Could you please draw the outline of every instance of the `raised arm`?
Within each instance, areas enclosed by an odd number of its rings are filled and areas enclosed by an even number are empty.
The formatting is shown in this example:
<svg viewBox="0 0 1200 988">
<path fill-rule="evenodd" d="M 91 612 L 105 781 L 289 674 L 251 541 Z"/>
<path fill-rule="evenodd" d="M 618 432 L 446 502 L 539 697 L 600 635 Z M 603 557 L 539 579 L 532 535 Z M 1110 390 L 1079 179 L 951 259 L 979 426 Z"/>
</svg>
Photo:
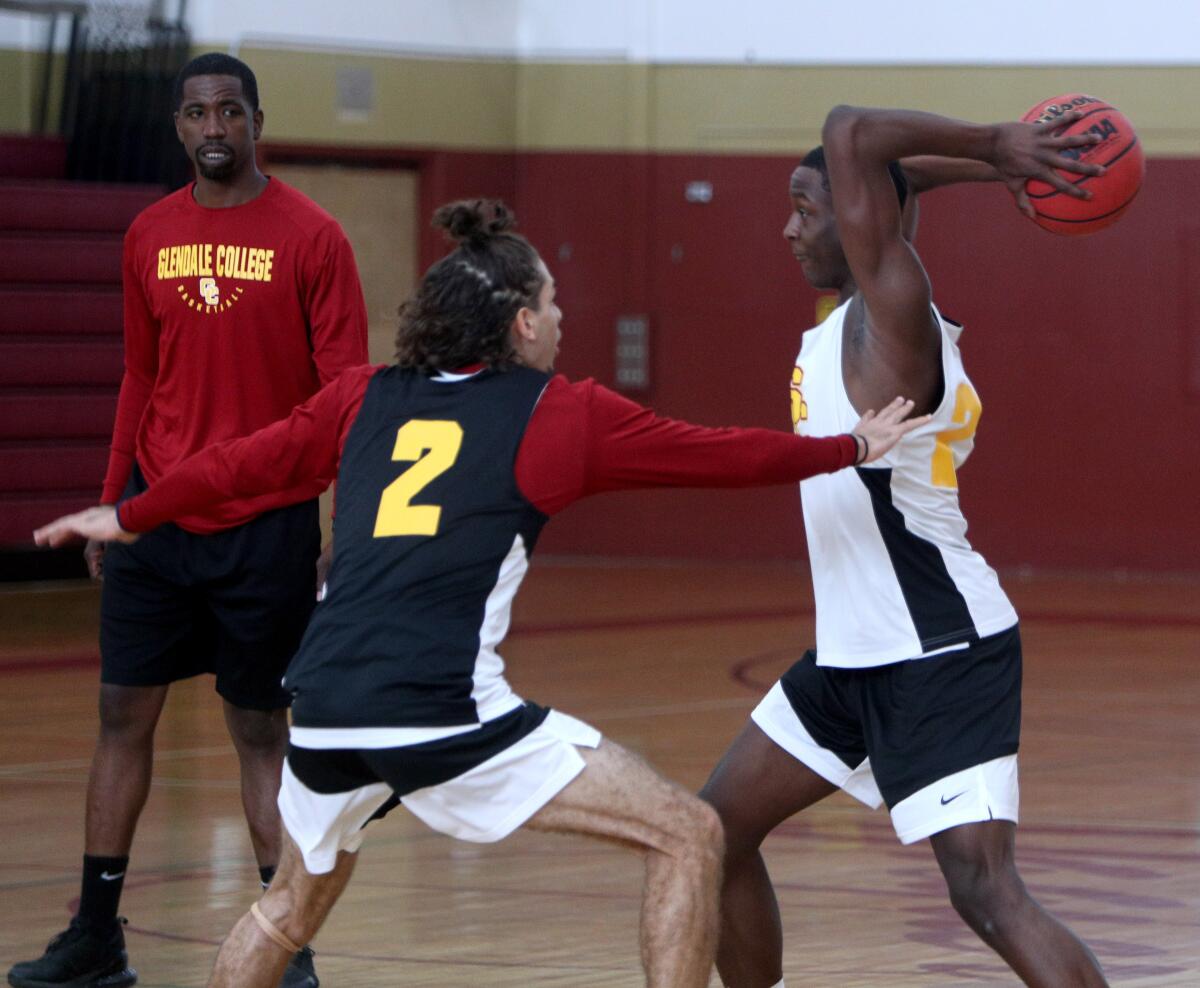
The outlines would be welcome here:
<svg viewBox="0 0 1200 988">
<path fill-rule="evenodd" d="M 889 162 L 913 158 L 918 181 L 931 182 L 953 174 L 944 166 L 932 169 L 928 157 L 966 159 L 958 174 L 988 176 L 978 163 L 991 168 L 1014 192 L 1030 177 L 1038 177 L 1075 196 L 1088 195 L 1054 170 L 1099 175 L 1100 169 L 1065 156 L 1064 151 L 1095 142 L 1095 135 L 1054 136 L 1078 116 L 1069 114 L 1049 124 L 1010 123 L 979 125 L 916 111 L 868 109 L 840 106 L 830 112 L 822 132 L 834 210 L 841 244 L 866 310 L 852 310 L 847 382 L 857 406 L 877 405 L 898 392 L 915 397 L 919 410 L 928 410 L 937 394 L 940 378 L 938 330 L 932 315 L 930 286 L 921 262 L 903 232 L 899 202 L 888 171 Z"/>
</svg>

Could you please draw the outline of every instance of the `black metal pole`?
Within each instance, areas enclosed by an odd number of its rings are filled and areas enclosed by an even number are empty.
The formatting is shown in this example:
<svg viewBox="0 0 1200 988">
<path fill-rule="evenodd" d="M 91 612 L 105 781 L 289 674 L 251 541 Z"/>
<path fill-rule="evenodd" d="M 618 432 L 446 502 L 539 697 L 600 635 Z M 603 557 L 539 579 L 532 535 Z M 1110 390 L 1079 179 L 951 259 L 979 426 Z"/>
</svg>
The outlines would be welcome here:
<svg viewBox="0 0 1200 988">
<path fill-rule="evenodd" d="M 75 128 L 75 113 L 78 103 L 78 88 L 81 75 L 79 63 L 80 57 L 80 37 L 82 30 L 82 15 L 78 12 L 71 14 L 71 23 L 60 111 L 59 132 L 69 142 Z"/>
<path fill-rule="evenodd" d="M 50 11 L 48 19 L 48 34 L 44 59 L 41 90 L 39 100 L 37 113 L 36 132 L 43 135 L 46 131 L 46 125 L 48 116 L 50 92 L 53 70 L 54 47 L 58 17 L 57 12 Z"/>
</svg>

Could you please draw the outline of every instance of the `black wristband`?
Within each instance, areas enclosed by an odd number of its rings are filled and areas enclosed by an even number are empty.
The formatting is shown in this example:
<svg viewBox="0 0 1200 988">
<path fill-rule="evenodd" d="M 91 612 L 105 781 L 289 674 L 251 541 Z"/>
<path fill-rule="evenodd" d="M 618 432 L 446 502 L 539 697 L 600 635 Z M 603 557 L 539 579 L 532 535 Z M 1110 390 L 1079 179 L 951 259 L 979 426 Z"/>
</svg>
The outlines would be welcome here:
<svg viewBox="0 0 1200 988">
<path fill-rule="evenodd" d="M 862 450 L 861 457 L 855 460 L 855 464 L 856 466 L 865 462 L 869 454 L 869 444 L 867 438 L 861 434 L 855 433 L 853 435 L 856 440 L 860 440 L 862 444 Z"/>
</svg>

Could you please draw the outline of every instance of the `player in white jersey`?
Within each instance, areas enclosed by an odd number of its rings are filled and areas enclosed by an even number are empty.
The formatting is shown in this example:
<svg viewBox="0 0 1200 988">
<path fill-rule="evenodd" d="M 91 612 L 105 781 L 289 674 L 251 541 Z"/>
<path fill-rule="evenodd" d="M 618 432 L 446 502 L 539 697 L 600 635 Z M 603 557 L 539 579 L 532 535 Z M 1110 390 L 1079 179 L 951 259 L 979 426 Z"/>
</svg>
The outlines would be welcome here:
<svg viewBox="0 0 1200 988">
<path fill-rule="evenodd" d="M 810 284 L 838 292 L 839 305 L 819 326 L 805 333 L 791 380 L 792 419 L 798 433 L 838 431 L 886 394 L 908 394 L 931 420 L 871 467 L 805 480 L 801 487 L 816 602 L 816 645 L 771 688 L 700 794 L 722 816 L 727 842 L 718 969 L 730 988 L 782 986 L 781 918 L 759 845 L 778 824 L 840 788 L 873 808 L 886 803 L 903 844 L 929 838 L 957 913 L 1029 985 L 1044 988 L 1093 988 L 1107 984 L 1089 948 L 1029 896 L 1014 865 L 1021 659 L 1017 616 L 987 563 L 970 547 L 958 502 L 956 471 L 971 450 L 982 404 L 961 364 L 957 326 L 936 311 L 925 271 L 911 244 L 916 209 L 907 192 L 963 180 L 1003 180 L 1028 215 L 1024 181 L 1034 176 L 1078 197 L 1088 193 L 1070 180 L 1101 172 L 1073 159 L 1072 151 L 1094 139 L 1055 135 L 1074 115 L 1050 125 L 1008 124 L 980 126 L 917 112 L 837 107 L 824 122 L 823 146 L 808 155 L 790 178 L 792 211 L 784 233 Z"/>
</svg>

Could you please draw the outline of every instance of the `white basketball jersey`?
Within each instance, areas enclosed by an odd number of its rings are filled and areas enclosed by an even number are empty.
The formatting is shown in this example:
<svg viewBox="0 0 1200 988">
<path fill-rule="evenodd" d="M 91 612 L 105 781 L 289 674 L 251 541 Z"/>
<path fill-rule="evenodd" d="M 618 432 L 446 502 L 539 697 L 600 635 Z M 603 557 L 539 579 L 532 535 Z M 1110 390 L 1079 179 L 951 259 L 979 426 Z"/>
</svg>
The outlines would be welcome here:
<svg viewBox="0 0 1200 988">
<path fill-rule="evenodd" d="M 814 477 L 800 484 L 815 595 L 817 664 L 851 668 L 876 666 L 952 650 L 1015 625 L 1017 616 L 992 570 L 966 540 L 966 523 L 959 506 L 956 472 L 972 450 L 981 404 L 963 368 L 956 340 L 961 329 L 935 312 L 941 328 L 945 393 L 930 423 L 911 433 L 884 457 L 869 465 Z M 848 304 L 840 305 L 818 326 L 805 333 L 791 381 L 792 420 L 797 434 L 821 435 L 850 432 L 859 418 L 846 393 L 842 373 L 843 326 Z"/>
</svg>

